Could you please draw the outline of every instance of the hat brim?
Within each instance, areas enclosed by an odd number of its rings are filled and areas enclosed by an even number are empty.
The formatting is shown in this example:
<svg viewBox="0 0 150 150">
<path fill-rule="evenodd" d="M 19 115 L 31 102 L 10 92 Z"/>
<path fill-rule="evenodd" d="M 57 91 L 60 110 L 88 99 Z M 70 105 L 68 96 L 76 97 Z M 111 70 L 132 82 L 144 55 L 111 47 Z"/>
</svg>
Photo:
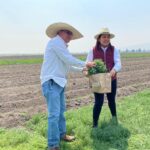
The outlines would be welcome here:
<svg viewBox="0 0 150 150">
<path fill-rule="evenodd" d="M 65 23 L 59 22 L 60 23 L 55 23 L 48 26 L 46 30 L 46 35 L 51 38 L 55 37 L 57 35 L 58 31 L 63 30 L 68 30 L 72 32 L 73 33 L 72 40 L 79 39 L 83 37 L 83 35 L 76 29 L 70 25 Z"/>
<path fill-rule="evenodd" d="M 96 39 L 101 35 L 106 34 L 110 35 L 110 37 L 111 39 L 115 37 L 115 35 L 111 33 L 106 33 L 108 32 L 104 33 L 101 33 L 94 36 L 95 40 Z"/>
</svg>

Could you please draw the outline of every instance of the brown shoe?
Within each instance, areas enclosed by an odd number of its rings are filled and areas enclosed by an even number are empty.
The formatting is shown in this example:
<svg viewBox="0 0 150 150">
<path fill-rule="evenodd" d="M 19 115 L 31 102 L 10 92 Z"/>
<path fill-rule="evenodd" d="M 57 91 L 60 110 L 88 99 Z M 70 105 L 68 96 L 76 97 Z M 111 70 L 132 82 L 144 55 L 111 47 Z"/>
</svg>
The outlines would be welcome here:
<svg viewBox="0 0 150 150">
<path fill-rule="evenodd" d="M 73 136 L 68 135 L 64 135 L 61 139 L 67 142 L 71 142 L 75 140 L 75 137 Z"/>
<path fill-rule="evenodd" d="M 53 147 L 55 148 L 51 148 L 48 150 L 60 150 L 59 147 Z"/>
</svg>

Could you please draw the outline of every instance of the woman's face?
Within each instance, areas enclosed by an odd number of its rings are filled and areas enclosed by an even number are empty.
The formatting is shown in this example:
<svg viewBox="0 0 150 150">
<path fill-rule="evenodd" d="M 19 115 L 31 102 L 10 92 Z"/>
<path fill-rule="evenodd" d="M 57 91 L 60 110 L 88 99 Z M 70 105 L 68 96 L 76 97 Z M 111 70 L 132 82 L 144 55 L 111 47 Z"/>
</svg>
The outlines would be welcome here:
<svg viewBox="0 0 150 150">
<path fill-rule="evenodd" d="M 110 41 L 110 35 L 108 34 L 102 34 L 99 39 L 98 41 L 100 42 L 101 46 L 106 47 L 109 45 Z"/>
</svg>

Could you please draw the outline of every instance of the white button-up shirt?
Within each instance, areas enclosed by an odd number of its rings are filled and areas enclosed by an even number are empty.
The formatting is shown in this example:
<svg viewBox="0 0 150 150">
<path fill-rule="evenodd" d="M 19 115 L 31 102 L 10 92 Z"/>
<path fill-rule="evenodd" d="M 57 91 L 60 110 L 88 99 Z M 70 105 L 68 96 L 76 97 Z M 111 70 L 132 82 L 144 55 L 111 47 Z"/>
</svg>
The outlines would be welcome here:
<svg viewBox="0 0 150 150">
<path fill-rule="evenodd" d="M 67 45 L 63 39 L 59 36 L 57 34 L 57 36 L 51 39 L 48 43 L 45 51 L 44 58 L 41 70 L 41 76 L 40 74 L 41 84 L 42 84 L 47 81 L 51 79 L 52 79 L 58 84 L 62 87 L 66 87 L 65 86 L 67 82 L 67 75 L 68 71 L 81 71 L 85 66 L 85 62 L 81 61 L 82 60 L 77 59 L 70 54 L 68 48 L 67 50 Z"/>
<path fill-rule="evenodd" d="M 113 70 L 114 68 L 116 72 L 119 72 L 121 70 L 121 66 L 120 53 L 118 49 L 114 48 L 114 60 L 115 66 L 114 64 Z M 87 56 L 86 62 L 91 61 L 93 61 L 93 50 L 90 50 Z M 107 49 L 107 47 L 105 48 L 101 47 L 104 52 L 105 53 Z"/>
</svg>

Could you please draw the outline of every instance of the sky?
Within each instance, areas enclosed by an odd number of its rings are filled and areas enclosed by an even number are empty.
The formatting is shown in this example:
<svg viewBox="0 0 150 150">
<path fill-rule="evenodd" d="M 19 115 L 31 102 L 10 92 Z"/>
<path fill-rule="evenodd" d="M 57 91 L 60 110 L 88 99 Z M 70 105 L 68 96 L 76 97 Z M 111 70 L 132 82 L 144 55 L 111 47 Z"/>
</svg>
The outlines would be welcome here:
<svg viewBox="0 0 150 150">
<path fill-rule="evenodd" d="M 64 22 L 69 24 L 73 26 L 81 32 L 84 36 L 84 38 L 69 42 L 69 48 L 70 52 L 75 53 L 79 53 L 88 52 L 95 44 L 94 35 L 98 33 L 102 27 L 108 27 L 110 31 L 115 34 L 115 38 L 111 40 L 112 45 L 121 50 L 128 48 L 137 48 L 150 49 L 150 0 L 84 0 L 20 0 L 0 0 L 0 54 L 43 54 L 47 43 L 49 40 L 45 33 L 47 26 L 53 23 L 58 22 Z"/>
</svg>

